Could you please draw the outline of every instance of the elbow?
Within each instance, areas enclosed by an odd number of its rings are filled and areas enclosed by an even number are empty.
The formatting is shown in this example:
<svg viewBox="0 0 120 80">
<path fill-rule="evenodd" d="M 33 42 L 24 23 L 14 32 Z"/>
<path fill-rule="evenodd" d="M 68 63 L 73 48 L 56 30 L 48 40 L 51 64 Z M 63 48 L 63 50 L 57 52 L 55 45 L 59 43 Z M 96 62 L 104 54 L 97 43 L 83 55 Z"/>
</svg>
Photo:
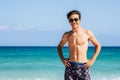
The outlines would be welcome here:
<svg viewBox="0 0 120 80">
<path fill-rule="evenodd" d="M 95 46 L 100 50 L 101 50 L 101 44 L 99 43 Z"/>
<path fill-rule="evenodd" d="M 62 49 L 62 46 L 58 45 L 57 49 L 58 51 Z"/>
</svg>

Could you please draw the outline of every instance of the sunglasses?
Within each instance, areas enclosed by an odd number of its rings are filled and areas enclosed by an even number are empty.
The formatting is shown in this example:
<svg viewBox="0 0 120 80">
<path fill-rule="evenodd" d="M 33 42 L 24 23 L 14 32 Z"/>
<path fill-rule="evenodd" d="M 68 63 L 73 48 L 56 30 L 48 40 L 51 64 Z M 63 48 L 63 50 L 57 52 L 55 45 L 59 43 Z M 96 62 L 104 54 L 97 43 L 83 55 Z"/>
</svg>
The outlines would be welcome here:
<svg viewBox="0 0 120 80">
<path fill-rule="evenodd" d="M 72 23 L 73 21 L 77 22 L 78 20 L 78 18 L 73 18 L 75 19 L 69 19 L 69 22 Z"/>
</svg>

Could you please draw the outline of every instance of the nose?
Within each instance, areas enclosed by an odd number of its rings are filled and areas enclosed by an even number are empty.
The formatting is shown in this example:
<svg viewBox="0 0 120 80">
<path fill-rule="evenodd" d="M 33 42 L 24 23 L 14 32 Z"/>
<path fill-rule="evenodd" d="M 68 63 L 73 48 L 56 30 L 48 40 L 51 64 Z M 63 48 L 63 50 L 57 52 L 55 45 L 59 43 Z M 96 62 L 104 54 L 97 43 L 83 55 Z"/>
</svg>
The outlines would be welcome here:
<svg viewBox="0 0 120 80">
<path fill-rule="evenodd" d="M 76 23 L 74 19 L 73 22 L 74 23 Z"/>
</svg>

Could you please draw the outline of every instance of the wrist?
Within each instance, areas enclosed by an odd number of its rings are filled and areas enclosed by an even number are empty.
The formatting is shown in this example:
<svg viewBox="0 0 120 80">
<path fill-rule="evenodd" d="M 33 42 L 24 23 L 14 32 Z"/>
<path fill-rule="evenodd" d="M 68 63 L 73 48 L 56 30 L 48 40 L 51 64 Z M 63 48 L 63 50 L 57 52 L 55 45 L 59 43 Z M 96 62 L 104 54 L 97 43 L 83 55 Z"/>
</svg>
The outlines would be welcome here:
<svg viewBox="0 0 120 80">
<path fill-rule="evenodd" d="M 92 58 L 91 61 L 93 62 L 97 59 Z"/>
</svg>

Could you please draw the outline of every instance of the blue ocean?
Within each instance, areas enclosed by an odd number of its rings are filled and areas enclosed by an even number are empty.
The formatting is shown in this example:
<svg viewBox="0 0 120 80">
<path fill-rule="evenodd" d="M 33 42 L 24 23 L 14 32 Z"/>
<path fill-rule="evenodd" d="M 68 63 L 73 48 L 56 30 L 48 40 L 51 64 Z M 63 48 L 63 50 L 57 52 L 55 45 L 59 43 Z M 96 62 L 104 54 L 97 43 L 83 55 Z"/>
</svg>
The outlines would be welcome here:
<svg viewBox="0 0 120 80">
<path fill-rule="evenodd" d="M 57 52 L 57 48 L 55 47 L 24 47 L 20 46 L 22 47 L 0 47 L 0 80 L 64 80 L 64 66 L 61 62 L 58 56 Z M 98 57 L 96 61 L 90 69 L 91 76 L 92 80 L 120 80 L 120 47 L 102 47 L 102 49 L 99 56 Z M 94 47 L 89 47 L 87 53 L 89 59 L 92 55 L 94 51 Z M 67 47 L 64 47 L 63 50 L 64 55 L 67 59 L 69 52 Z"/>
</svg>

